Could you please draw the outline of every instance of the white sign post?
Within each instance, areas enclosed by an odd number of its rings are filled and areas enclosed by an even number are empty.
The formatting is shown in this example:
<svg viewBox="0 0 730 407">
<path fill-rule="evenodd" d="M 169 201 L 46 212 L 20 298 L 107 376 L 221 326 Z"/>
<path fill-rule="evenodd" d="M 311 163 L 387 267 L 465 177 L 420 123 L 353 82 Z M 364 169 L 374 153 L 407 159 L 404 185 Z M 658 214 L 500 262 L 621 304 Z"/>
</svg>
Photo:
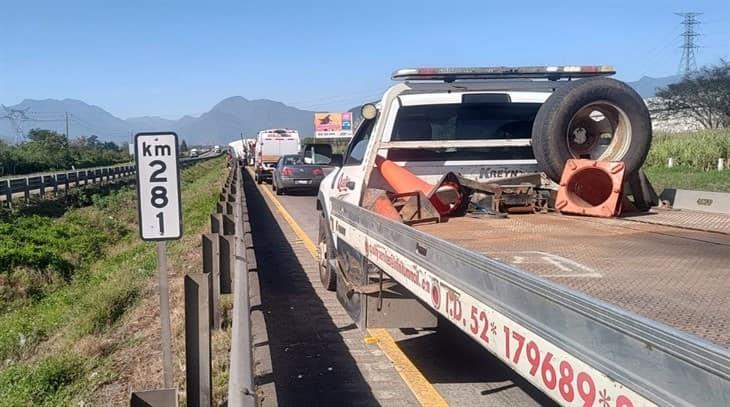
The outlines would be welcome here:
<svg viewBox="0 0 730 407">
<path fill-rule="evenodd" d="M 169 310 L 169 295 L 166 254 L 166 240 L 178 239 L 182 236 L 181 208 L 178 160 L 178 139 L 176 133 L 140 133 L 135 136 L 135 149 L 140 235 L 143 240 L 157 241 L 157 270 L 159 279 L 160 299 L 161 343 L 163 358 L 164 386 L 169 389 L 173 386 L 170 315 Z"/>
</svg>

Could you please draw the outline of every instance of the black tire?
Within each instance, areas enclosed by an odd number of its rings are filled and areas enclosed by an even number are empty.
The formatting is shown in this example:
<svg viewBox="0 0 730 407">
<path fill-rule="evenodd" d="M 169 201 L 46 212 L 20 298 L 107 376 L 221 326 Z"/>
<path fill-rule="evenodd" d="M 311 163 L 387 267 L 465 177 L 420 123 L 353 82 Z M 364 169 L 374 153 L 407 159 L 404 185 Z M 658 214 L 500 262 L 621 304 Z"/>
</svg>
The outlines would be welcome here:
<svg viewBox="0 0 730 407">
<path fill-rule="evenodd" d="M 532 132 L 532 148 L 539 168 L 555 181 L 559 181 L 566 161 L 571 158 L 586 158 L 624 162 L 627 176 L 639 170 L 645 161 L 652 139 L 651 119 L 646 105 L 636 91 L 624 83 L 610 78 L 603 77 L 578 80 L 557 89 L 540 108 L 534 121 Z M 610 144 L 605 145 L 605 130 L 596 130 L 606 126 L 611 126 Z M 601 157 L 592 157 L 600 153 L 589 150 L 604 145 L 606 150 Z"/>
<path fill-rule="evenodd" d="M 336 291 L 336 274 L 330 265 L 329 259 L 334 252 L 334 248 L 327 230 L 326 221 L 323 210 L 319 216 L 318 247 L 321 253 L 323 246 L 327 249 L 324 254 L 320 253 L 319 266 L 319 271 L 320 281 L 327 290 L 332 291 Z"/>
<path fill-rule="evenodd" d="M 263 182 L 261 177 L 258 174 L 255 176 L 257 184 L 259 184 L 259 186 Z"/>
<path fill-rule="evenodd" d="M 281 188 L 277 188 L 275 189 L 276 195 L 283 195 L 285 191 Z"/>
</svg>

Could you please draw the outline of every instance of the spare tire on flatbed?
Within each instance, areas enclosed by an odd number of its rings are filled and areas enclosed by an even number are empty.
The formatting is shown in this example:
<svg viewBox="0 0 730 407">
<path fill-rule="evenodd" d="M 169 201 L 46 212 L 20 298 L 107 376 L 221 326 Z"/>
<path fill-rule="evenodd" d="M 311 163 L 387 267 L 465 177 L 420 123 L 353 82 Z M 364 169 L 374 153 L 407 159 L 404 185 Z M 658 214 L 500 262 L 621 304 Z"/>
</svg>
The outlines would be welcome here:
<svg viewBox="0 0 730 407">
<path fill-rule="evenodd" d="M 540 108 L 534 121 L 532 132 L 532 148 L 539 168 L 555 181 L 559 181 L 566 161 L 571 158 L 584 158 L 605 161 L 624 161 L 627 176 L 633 174 L 641 168 L 649 151 L 652 135 L 651 121 L 648 108 L 636 91 L 624 83 L 610 78 L 601 77 L 574 81 L 557 89 Z"/>
</svg>

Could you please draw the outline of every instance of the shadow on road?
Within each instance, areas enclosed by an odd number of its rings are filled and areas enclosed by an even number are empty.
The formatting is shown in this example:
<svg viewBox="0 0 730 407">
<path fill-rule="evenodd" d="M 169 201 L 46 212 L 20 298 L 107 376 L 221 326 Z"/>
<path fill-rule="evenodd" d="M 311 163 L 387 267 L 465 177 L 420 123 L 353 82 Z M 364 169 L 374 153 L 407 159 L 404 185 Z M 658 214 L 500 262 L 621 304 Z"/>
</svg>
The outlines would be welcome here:
<svg viewBox="0 0 730 407">
<path fill-rule="evenodd" d="M 278 406 L 359 405 L 378 405 L 339 332 L 353 328 L 349 326 L 339 328 L 334 324 L 323 303 L 308 279 L 305 270 L 250 175 L 244 170 L 244 185 L 258 270 L 258 282 L 260 289 L 260 304 L 252 314 L 261 313 L 265 322 L 268 344 L 258 326 L 253 327 L 255 339 L 253 346 L 260 348 L 269 346 L 272 373 L 255 377 L 258 386 L 274 382 Z M 264 405 L 273 405 L 272 400 L 265 400 Z M 266 370 L 266 366 L 261 366 L 257 371 Z"/>
<path fill-rule="evenodd" d="M 517 387 L 539 405 L 548 406 L 556 405 L 550 398 L 514 372 L 501 361 L 487 352 L 480 346 L 443 318 L 440 318 L 438 331 L 432 333 L 398 341 L 398 345 L 401 349 L 411 360 L 418 361 L 417 366 L 429 382 L 436 384 L 441 383 L 477 383 L 489 384 L 480 394 L 484 396 L 490 395 Z M 426 355 L 441 355 L 442 357 L 434 358 Z"/>
</svg>

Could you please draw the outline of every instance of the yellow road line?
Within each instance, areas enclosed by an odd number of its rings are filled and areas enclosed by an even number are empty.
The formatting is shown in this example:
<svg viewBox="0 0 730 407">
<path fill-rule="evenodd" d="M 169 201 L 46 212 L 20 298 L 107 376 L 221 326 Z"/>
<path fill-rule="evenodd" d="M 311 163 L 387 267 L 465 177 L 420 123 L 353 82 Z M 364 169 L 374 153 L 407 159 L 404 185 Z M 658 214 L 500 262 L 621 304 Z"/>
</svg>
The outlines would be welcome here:
<svg viewBox="0 0 730 407">
<path fill-rule="evenodd" d="M 401 376 L 422 406 L 437 407 L 448 406 L 447 402 L 435 388 L 423 375 L 417 367 L 412 362 L 401 350 L 395 342 L 394 338 L 384 329 L 380 328 L 368 329 L 369 334 L 377 340 L 378 345 L 392 362 Z"/>
<path fill-rule="evenodd" d="M 397 371 L 422 406 L 435 407 L 449 406 L 448 404 L 438 391 L 424 376 L 420 371 L 400 349 L 393 338 L 385 329 L 378 328 L 376 329 L 368 329 L 369 336 L 376 339 L 379 347 L 393 363 Z M 280 215 L 284 218 L 310 253 L 315 259 L 319 258 L 317 247 L 269 189 L 265 187 L 259 187 L 275 206 Z"/>
<path fill-rule="evenodd" d="M 305 247 L 315 259 L 319 259 L 319 254 L 317 246 L 312 241 L 279 201 L 267 187 L 261 187 L 260 190 L 262 190 L 274 204 L 277 210 L 290 226 L 303 243 Z"/>
</svg>

